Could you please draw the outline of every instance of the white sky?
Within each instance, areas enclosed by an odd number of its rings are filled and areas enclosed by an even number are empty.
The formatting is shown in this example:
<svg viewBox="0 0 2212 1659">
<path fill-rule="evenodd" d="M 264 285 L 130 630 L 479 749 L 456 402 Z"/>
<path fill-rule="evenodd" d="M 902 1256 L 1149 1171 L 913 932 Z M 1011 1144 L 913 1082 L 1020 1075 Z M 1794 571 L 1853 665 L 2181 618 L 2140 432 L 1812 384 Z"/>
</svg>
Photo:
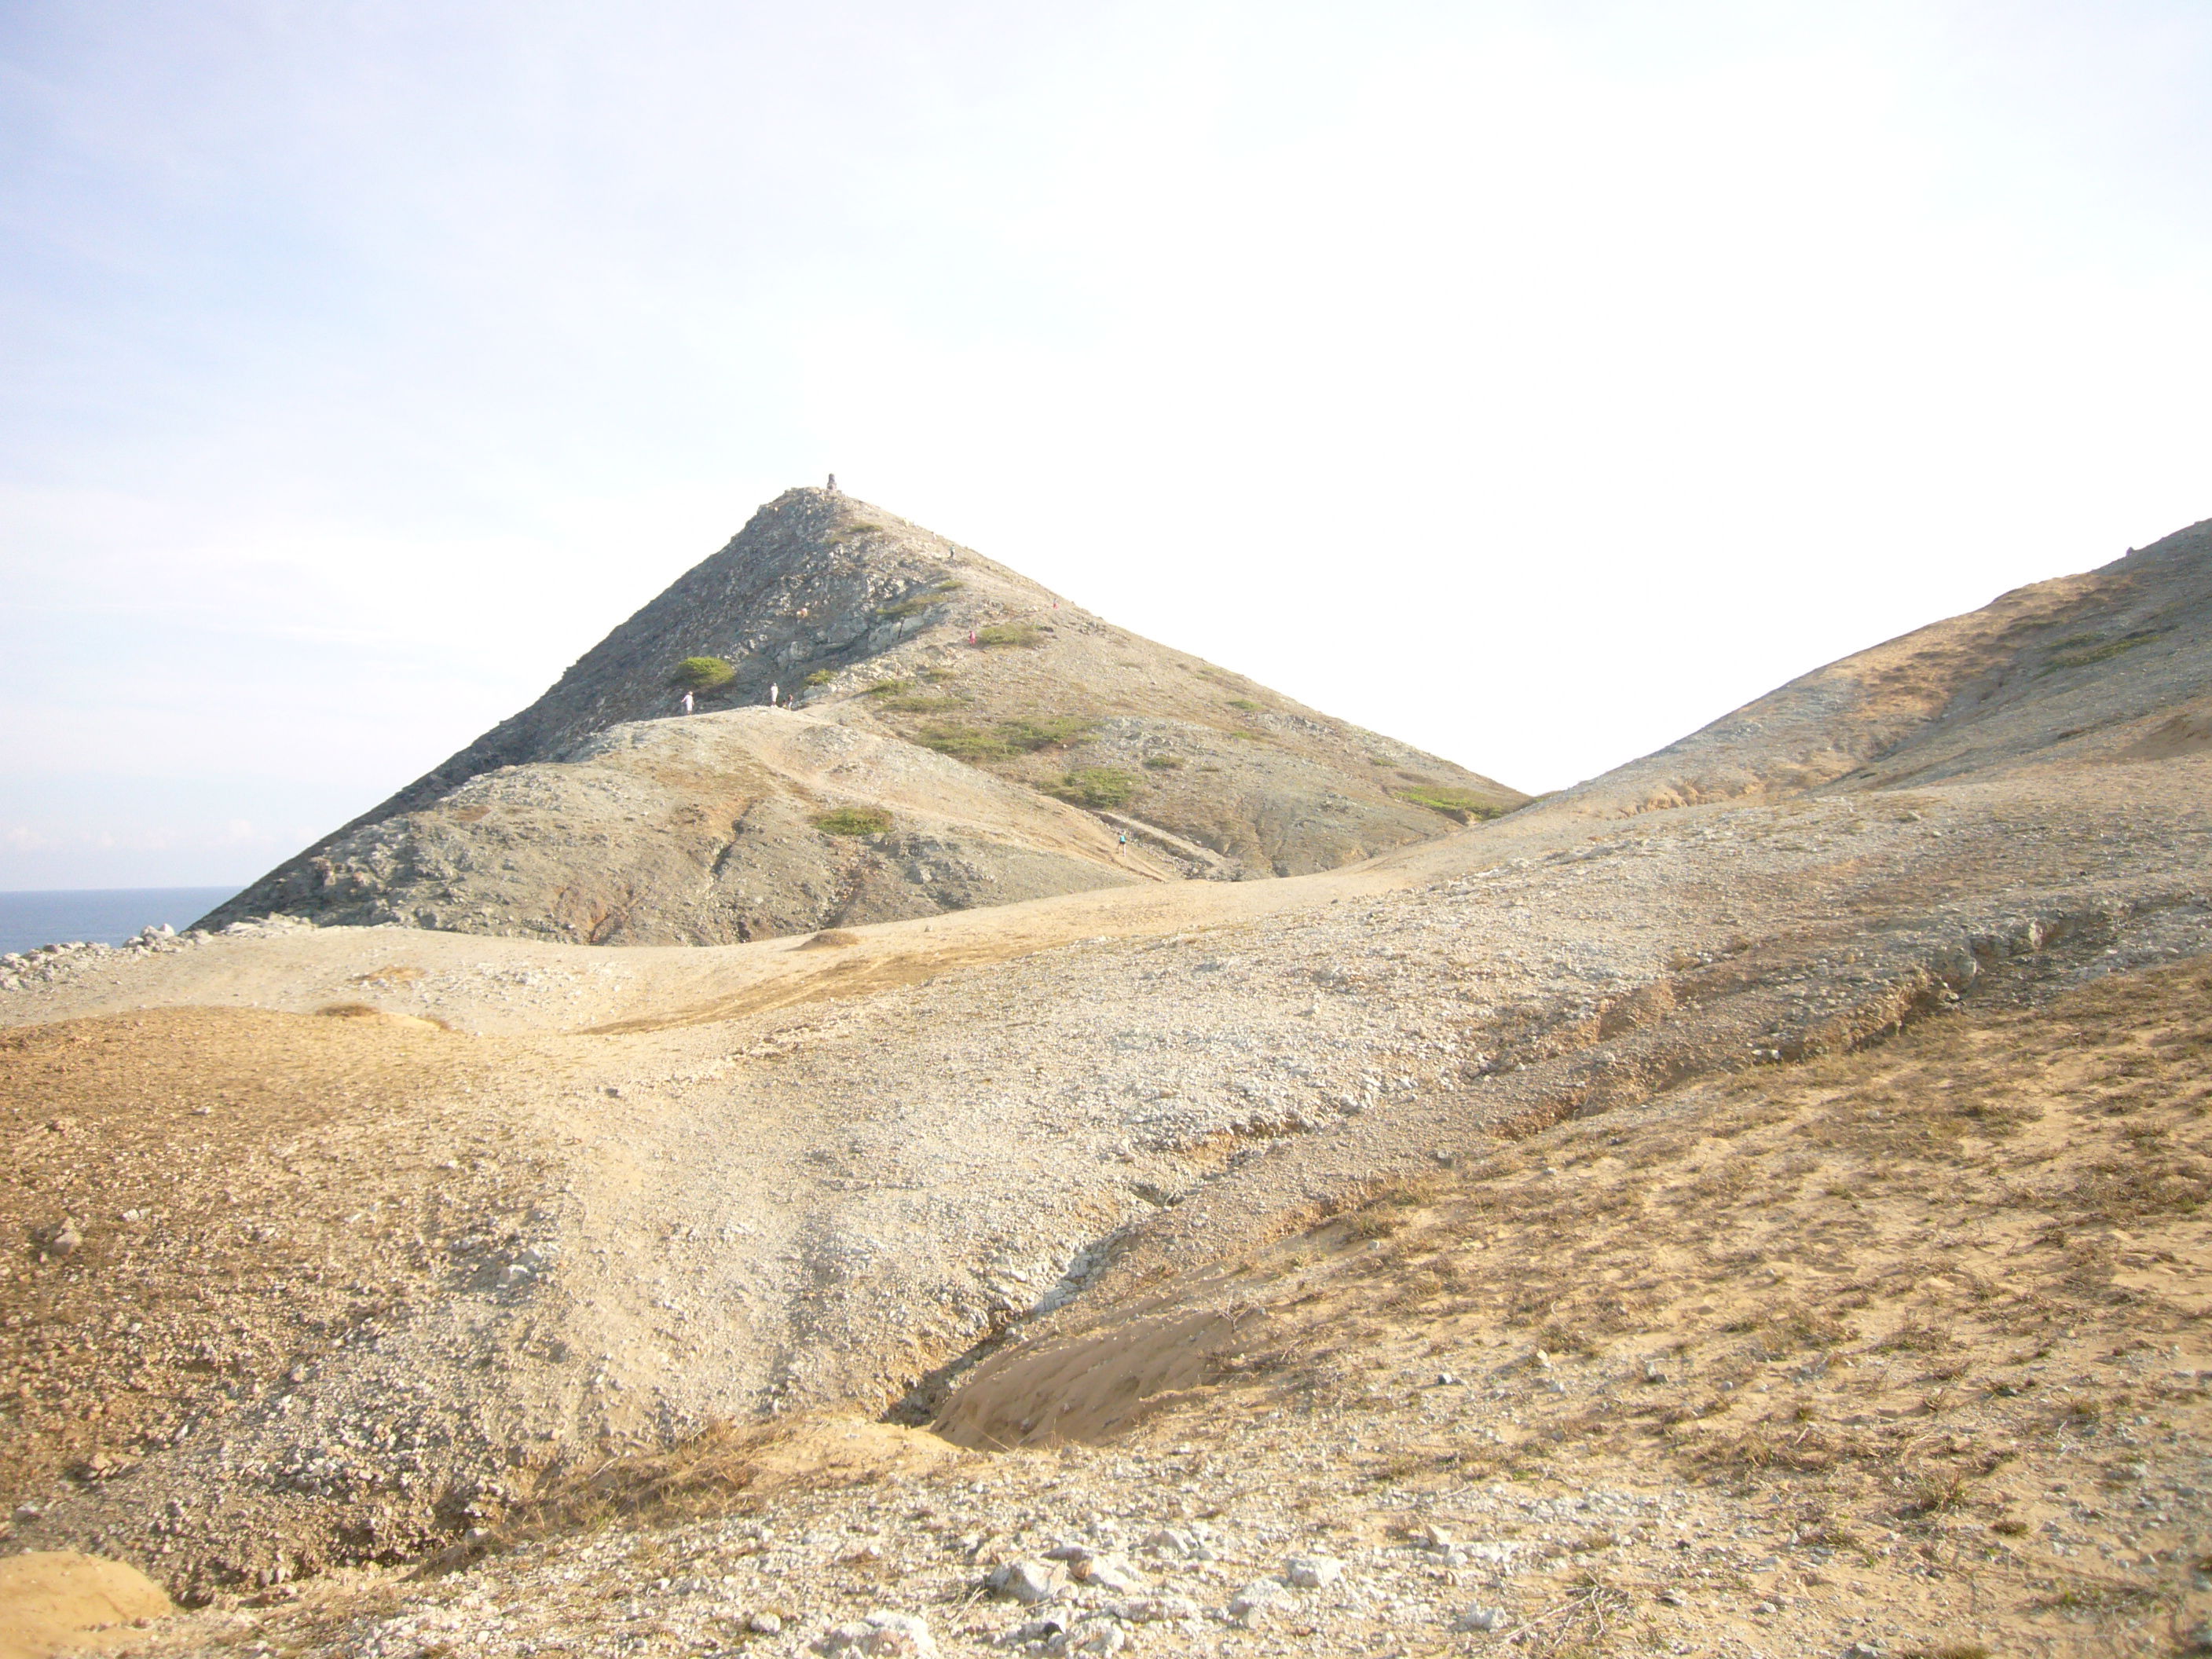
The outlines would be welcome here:
<svg viewBox="0 0 2212 1659">
<path fill-rule="evenodd" d="M 974 545 L 1126 624 L 1530 790 L 1561 786 L 1662 744 L 1803 670 L 2029 580 L 2102 562 L 2212 511 L 2212 9 L 2199 0 L 1399 3 L 665 0 L 651 7 L 564 0 L 17 0 L 0 28 L 0 888 L 244 881 L 534 698 L 568 662 L 784 488 L 836 471 L 848 490 Z"/>
</svg>

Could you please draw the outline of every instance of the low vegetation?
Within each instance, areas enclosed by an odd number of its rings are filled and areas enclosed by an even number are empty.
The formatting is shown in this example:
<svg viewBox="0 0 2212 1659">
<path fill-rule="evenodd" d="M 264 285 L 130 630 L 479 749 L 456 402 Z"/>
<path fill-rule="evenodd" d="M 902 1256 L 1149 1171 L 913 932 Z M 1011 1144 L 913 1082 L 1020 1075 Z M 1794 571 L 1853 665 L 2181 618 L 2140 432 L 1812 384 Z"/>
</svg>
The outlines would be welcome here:
<svg viewBox="0 0 2212 1659">
<path fill-rule="evenodd" d="M 965 760 L 975 761 L 1010 758 L 1014 755 L 1065 746 L 1087 735 L 1097 721 L 1082 716 L 1019 717 L 1000 721 L 994 730 L 948 723 L 935 723 L 923 726 L 915 739 L 927 748 Z"/>
<path fill-rule="evenodd" d="M 1239 697 L 1228 700 L 1228 707 L 1245 712 L 1259 712 L 1265 707 L 1261 703 L 1250 698 Z"/>
<path fill-rule="evenodd" d="M 878 698 L 895 696 L 910 690 L 910 682 L 899 679 L 884 679 L 874 682 L 866 688 L 862 695 L 871 697 Z"/>
<path fill-rule="evenodd" d="M 2106 661 L 2149 642 L 2155 634 L 2148 630 L 2107 640 L 2094 635 L 2077 635 L 2056 642 L 2044 671 L 2086 666 Z"/>
<path fill-rule="evenodd" d="M 804 678 L 801 684 L 809 688 L 817 688 L 830 684 L 836 678 L 835 671 L 826 668 L 814 670 Z"/>
<path fill-rule="evenodd" d="M 1467 789 L 1437 785 L 1425 784 L 1395 791 L 1398 799 L 1431 810 L 1463 823 L 1486 821 L 1502 816 L 1504 807 Z"/>
<path fill-rule="evenodd" d="M 1147 756 L 1141 763 L 1146 769 L 1155 770 L 1170 770 L 1182 769 L 1187 763 L 1181 757 L 1170 754 Z"/>
<path fill-rule="evenodd" d="M 875 613 L 878 617 L 889 620 L 903 619 L 921 613 L 933 607 L 945 603 L 944 598 L 937 592 L 927 592 L 904 598 L 878 608 Z"/>
<path fill-rule="evenodd" d="M 918 694 L 886 696 L 881 704 L 886 710 L 912 714 L 945 713 L 963 707 L 969 700 L 963 696 Z"/>
<path fill-rule="evenodd" d="M 1035 648 L 1043 644 L 1043 632 L 1036 624 L 1026 623 L 987 624 L 977 631 L 976 640 L 979 646 L 987 648 Z"/>
<path fill-rule="evenodd" d="M 695 692 L 710 690 L 726 685 L 734 679 L 736 671 L 729 662 L 716 656 L 699 655 L 684 659 L 672 672 L 669 681 L 672 685 Z"/>
<path fill-rule="evenodd" d="M 1069 803 L 1091 809 L 1115 809 L 1127 805 L 1141 789 L 1141 781 L 1131 773 L 1110 768 L 1082 768 L 1066 774 L 1057 782 L 1045 787 L 1045 792 Z"/>
<path fill-rule="evenodd" d="M 882 834 L 891 829 L 891 819 L 888 814 L 878 809 L 847 806 L 818 816 L 812 820 L 816 828 L 828 834 L 843 836 L 863 837 Z"/>
</svg>

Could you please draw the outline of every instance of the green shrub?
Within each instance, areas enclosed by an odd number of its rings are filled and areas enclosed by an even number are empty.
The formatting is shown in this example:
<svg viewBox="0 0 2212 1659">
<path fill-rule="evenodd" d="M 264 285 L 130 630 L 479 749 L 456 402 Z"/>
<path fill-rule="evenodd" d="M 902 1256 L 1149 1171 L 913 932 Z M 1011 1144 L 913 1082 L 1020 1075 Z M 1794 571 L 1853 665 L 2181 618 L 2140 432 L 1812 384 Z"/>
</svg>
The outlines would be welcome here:
<svg viewBox="0 0 2212 1659">
<path fill-rule="evenodd" d="M 909 714 L 948 712 L 964 707 L 969 700 L 963 696 L 935 696 L 925 695 L 886 696 L 881 706 L 887 710 Z"/>
<path fill-rule="evenodd" d="M 1231 729 L 1224 734 L 1231 739 L 1248 742 L 1257 742 L 1261 740 L 1261 734 L 1248 730 L 1239 729 Z"/>
<path fill-rule="evenodd" d="M 827 668 L 814 670 L 804 678 L 803 685 L 811 688 L 817 688 L 829 684 L 836 678 L 834 671 Z"/>
<path fill-rule="evenodd" d="M 1141 783 L 1133 775 L 1111 768 L 1084 768 L 1066 774 L 1058 783 L 1046 786 L 1046 792 L 1063 800 L 1092 809 L 1118 808 L 1128 803 L 1138 793 Z"/>
<path fill-rule="evenodd" d="M 1155 755 L 1146 757 L 1142 763 L 1147 769 L 1165 770 L 1180 769 L 1186 763 L 1182 757 L 1173 755 Z"/>
<path fill-rule="evenodd" d="M 963 761 L 976 762 L 1009 758 L 1015 751 L 1004 738 L 980 728 L 947 724 L 933 724 L 923 726 L 916 735 L 916 740 L 927 748 Z"/>
<path fill-rule="evenodd" d="M 910 688 L 909 682 L 895 679 L 885 679 L 874 682 L 866 689 L 862 695 L 872 697 L 889 697 L 908 691 Z"/>
<path fill-rule="evenodd" d="M 1018 718 L 1000 721 L 999 729 L 1002 737 L 1012 747 L 1028 752 L 1066 745 L 1087 735 L 1097 723 L 1093 720 L 1071 715 L 1037 719 Z"/>
<path fill-rule="evenodd" d="M 937 591 L 945 592 L 960 590 L 965 587 L 966 584 L 962 579 L 955 577 L 943 580 L 936 584 Z"/>
<path fill-rule="evenodd" d="M 1403 789 L 1395 792 L 1400 799 L 1432 810 L 1463 823 L 1485 821 L 1502 816 L 1504 807 L 1465 789 L 1434 785 L 1425 785 L 1416 788 Z"/>
<path fill-rule="evenodd" d="M 884 619 L 901 619 L 918 614 L 944 602 L 940 597 L 933 594 L 923 594 L 908 597 L 877 609 L 875 615 Z"/>
<path fill-rule="evenodd" d="M 921 678 L 933 684 L 943 684 L 957 680 L 959 677 L 957 671 L 941 668 L 932 668 L 923 671 Z"/>
<path fill-rule="evenodd" d="M 678 664 L 671 674 L 669 684 L 692 691 L 711 690 L 729 684 L 735 677 L 735 670 L 730 663 L 718 657 L 701 655 L 686 658 Z"/>
<path fill-rule="evenodd" d="M 1035 648 L 1043 643 L 1042 633 L 1036 624 L 1027 623 L 988 624 L 978 630 L 977 643 L 986 648 Z"/>
<path fill-rule="evenodd" d="M 816 828 L 828 834 L 847 836 L 866 836 L 881 834 L 892 828 L 889 814 L 876 809 L 848 806 L 818 816 L 813 821 Z"/>
<path fill-rule="evenodd" d="M 1229 700 L 1228 706 L 1242 711 L 1256 712 L 1262 710 L 1262 704 L 1252 699 L 1240 697 Z"/>
<path fill-rule="evenodd" d="M 1012 754 L 1065 746 L 1091 732 L 1096 721 L 1079 716 L 1009 719 L 1000 722 L 994 732 L 976 727 L 941 723 L 924 726 L 916 737 L 923 745 L 961 759 L 974 761 L 1009 758 Z"/>
<path fill-rule="evenodd" d="M 2084 666 L 2108 660 L 2148 642 L 2155 635 L 2151 632 L 2141 632 L 2116 639 L 2100 640 L 2094 635 L 2076 635 L 2056 643 L 2045 670 Z"/>
</svg>

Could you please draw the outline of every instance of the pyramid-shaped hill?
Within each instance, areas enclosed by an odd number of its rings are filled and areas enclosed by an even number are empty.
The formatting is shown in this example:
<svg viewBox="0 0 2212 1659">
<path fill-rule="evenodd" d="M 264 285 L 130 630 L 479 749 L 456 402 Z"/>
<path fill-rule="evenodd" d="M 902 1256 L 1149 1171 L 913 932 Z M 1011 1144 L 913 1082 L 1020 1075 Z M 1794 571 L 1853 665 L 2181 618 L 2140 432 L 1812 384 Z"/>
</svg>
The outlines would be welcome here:
<svg viewBox="0 0 2212 1659">
<path fill-rule="evenodd" d="M 968 549 L 835 491 L 801 488 L 763 506 L 742 531 L 586 654 L 544 696 L 376 808 L 289 861 L 207 918 L 210 924 L 278 912 L 330 924 L 385 922 L 604 943 L 725 943 L 1141 881 L 1290 876 L 1335 867 L 1513 808 L 1526 797 L 1486 777 L 1299 705 L 1251 681 L 1115 627 Z M 684 712 L 678 665 L 702 657 L 727 671 Z"/>
</svg>

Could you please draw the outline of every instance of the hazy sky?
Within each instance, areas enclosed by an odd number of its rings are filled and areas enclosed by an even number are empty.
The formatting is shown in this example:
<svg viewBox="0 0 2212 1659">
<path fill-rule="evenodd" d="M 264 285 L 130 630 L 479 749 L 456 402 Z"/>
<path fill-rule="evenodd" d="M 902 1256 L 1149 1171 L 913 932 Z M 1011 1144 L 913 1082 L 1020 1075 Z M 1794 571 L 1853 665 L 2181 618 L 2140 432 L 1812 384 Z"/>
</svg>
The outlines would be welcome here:
<svg viewBox="0 0 2212 1659">
<path fill-rule="evenodd" d="M 853 3 L 15 0 L 0 16 L 0 888 L 245 880 L 504 717 L 780 489 L 836 471 L 849 491 L 975 546 L 1124 623 L 1530 790 L 1562 786 L 1662 744 L 1805 669 L 2029 580 L 2096 564 L 2212 512 L 2212 8 L 2201 0 L 1455 3 Z"/>
</svg>

